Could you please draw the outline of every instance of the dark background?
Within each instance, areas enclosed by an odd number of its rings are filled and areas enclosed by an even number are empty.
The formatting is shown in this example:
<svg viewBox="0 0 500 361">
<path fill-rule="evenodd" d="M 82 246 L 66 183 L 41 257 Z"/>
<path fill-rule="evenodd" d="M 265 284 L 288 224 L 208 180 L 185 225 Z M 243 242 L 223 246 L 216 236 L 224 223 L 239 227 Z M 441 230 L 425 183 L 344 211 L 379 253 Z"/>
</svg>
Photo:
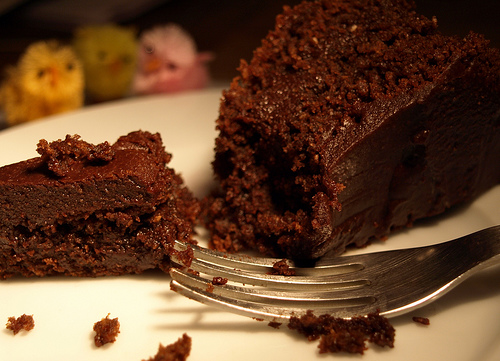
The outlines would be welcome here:
<svg viewBox="0 0 500 361">
<path fill-rule="evenodd" d="M 34 41 L 51 38 L 70 41 L 74 27 L 85 24 L 111 22 L 123 25 L 134 25 L 139 32 L 155 25 L 173 22 L 180 24 L 194 36 L 200 50 L 209 50 L 214 52 L 216 57 L 211 66 L 212 75 L 217 81 L 228 82 L 235 74 L 240 58 L 250 59 L 253 49 L 260 44 L 260 40 L 273 27 L 275 18 L 285 4 L 294 5 L 300 0 L 0 0 L 0 69 L 9 64 L 14 64 L 24 49 Z M 430 17 L 436 16 L 442 33 L 465 36 L 470 29 L 484 34 L 496 47 L 500 47 L 500 0 L 415 0 L 418 12 Z"/>
</svg>

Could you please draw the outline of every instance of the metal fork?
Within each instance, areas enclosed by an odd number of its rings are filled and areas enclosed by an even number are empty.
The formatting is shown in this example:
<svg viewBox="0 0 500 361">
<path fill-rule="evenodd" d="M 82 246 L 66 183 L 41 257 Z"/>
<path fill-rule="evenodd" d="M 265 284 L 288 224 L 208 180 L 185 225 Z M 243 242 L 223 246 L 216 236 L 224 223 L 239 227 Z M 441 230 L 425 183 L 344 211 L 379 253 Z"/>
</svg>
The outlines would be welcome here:
<svg viewBox="0 0 500 361">
<path fill-rule="evenodd" d="M 376 312 L 387 317 L 399 315 L 427 304 L 447 292 L 471 275 L 489 266 L 500 263 L 500 224 L 448 242 L 422 247 L 331 258 L 319 260 L 313 268 L 296 268 L 292 261 L 285 260 L 295 274 L 290 276 L 270 274 L 273 265 L 281 259 L 255 257 L 223 253 L 177 242 L 175 248 L 180 251 L 192 246 L 194 253 L 194 259 L 190 267 L 171 268 L 171 288 L 178 293 L 200 302 L 220 307 L 228 311 L 262 320 L 282 322 L 293 316 L 299 317 L 311 309 L 316 315 L 325 314 L 346 318 Z M 183 266 L 174 256 L 173 261 Z"/>
</svg>

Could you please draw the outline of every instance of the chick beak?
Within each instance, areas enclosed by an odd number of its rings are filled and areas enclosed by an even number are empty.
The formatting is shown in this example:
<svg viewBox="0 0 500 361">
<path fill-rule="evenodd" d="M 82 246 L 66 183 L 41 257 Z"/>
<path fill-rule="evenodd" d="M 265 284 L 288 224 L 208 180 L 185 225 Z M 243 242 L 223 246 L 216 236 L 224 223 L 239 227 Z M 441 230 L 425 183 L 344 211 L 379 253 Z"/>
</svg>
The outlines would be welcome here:
<svg viewBox="0 0 500 361">
<path fill-rule="evenodd" d="M 145 65 L 145 70 L 147 73 L 151 73 L 156 71 L 160 69 L 161 67 L 161 61 L 156 57 L 152 57 Z"/>
<path fill-rule="evenodd" d="M 122 70 L 123 64 L 120 60 L 117 59 L 110 63 L 109 68 L 111 73 L 115 75 L 119 73 Z"/>
<path fill-rule="evenodd" d="M 54 87 L 58 84 L 59 80 L 59 74 L 58 70 L 54 67 L 50 67 L 49 70 L 50 80 L 50 84 L 53 88 Z"/>
</svg>

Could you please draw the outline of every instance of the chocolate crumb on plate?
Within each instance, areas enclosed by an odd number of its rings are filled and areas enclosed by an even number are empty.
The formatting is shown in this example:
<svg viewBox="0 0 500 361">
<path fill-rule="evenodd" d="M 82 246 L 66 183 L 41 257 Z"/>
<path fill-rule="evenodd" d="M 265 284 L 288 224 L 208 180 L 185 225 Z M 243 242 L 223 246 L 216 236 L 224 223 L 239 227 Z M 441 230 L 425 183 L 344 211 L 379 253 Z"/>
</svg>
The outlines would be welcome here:
<svg viewBox="0 0 500 361">
<path fill-rule="evenodd" d="M 185 361 L 189 355 L 191 350 L 192 340 L 187 334 L 183 334 L 183 336 L 173 343 L 169 345 L 164 346 L 160 343 L 158 351 L 155 356 L 143 361 Z"/>
<path fill-rule="evenodd" d="M 17 318 L 15 317 L 9 317 L 6 326 L 7 329 L 13 331 L 14 336 L 22 330 L 29 331 L 33 329 L 35 325 L 33 315 L 28 315 L 24 314 Z"/>
<path fill-rule="evenodd" d="M 276 329 L 279 329 L 282 324 L 283 323 L 275 322 L 270 322 L 269 321 L 268 326 Z"/>
<path fill-rule="evenodd" d="M 424 317 L 415 316 L 411 318 L 414 322 L 419 323 L 423 325 L 429 325 L 430 323 L 429 319 Z"/>
<path fill-rule="evenodd" d="M 336 317 L 326 314 L 318 316 L 314 315 L 313 311 L 309 310 L 306 314 L 300 317 L 292 317 L 289 322 L 288 327 L 302 334 L 307 337 L 309 341 L 314 341 L 319 339 L 319 353 L 333 353 L 342 352 L 363 354 L 367 348 L 366 341 L 373 343 L 381 347 L 387 346 L 391 348 L 394 347 L 395 334 L 395 330 L 387 318 L 381 316 L 377 313 L 371 313 L 365 316 L 357 316 L 350 319 L 345 319 Z"/>
<path fill-rule="evenodd" d="M 114 343 L 118 334 L 120 331 L 120 324 L 118 318 L 110 319 L 108 314 L 106 317 L 95 323 L 93 329 L 96 333 L 94 339 L 96 347 L 100 347 L 108 343 Z"/>
</svg>

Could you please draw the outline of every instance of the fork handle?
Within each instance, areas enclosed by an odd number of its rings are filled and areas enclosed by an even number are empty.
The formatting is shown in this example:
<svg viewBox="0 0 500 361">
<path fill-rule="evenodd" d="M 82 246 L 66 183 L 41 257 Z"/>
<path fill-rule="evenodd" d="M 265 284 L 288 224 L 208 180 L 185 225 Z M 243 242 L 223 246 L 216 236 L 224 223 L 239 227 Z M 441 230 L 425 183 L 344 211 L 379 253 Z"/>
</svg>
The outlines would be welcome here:
<svg viewBox="0 0 500 361">
<path fill-rule="evenodd" d="M 476 272 L 478 265 L 481 269 L 498 263 L 497 257 L 500 256 L 500 225 L 490 227 L 452 241 L 446 242 L 443 244 L 450 249 L 450 252 L 457 254 L 461 261 L 461 262 L 456 263 L 465 269 L 474 269 Z"/>
</svg>

